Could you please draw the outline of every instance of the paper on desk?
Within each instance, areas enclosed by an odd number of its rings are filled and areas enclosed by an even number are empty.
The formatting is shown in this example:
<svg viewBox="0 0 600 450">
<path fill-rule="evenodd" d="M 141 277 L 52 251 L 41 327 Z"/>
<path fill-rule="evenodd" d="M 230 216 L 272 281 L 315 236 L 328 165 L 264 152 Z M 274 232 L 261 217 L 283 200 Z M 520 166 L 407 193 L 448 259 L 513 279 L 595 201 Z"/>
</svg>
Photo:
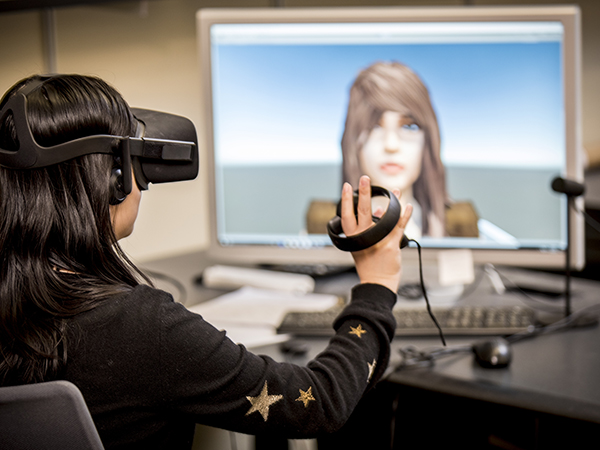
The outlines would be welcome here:
<svg viewBox="0 0 600 450">
<path fill-rule="evenodd" d="M 188 308 L 192 312 L 202 315 L 204 319 L 219 329 L 226 330 L 227 334 L 234 342 L 241 343 L 249 347 L 284 341 L 290 336 L 277 334 L 276 330 L 286 313 L 290 311 L 318 311 L 327 309 L 338 304 L 339 300 L 337 296 L 324 294 L 300 294 L 248 287 L 244 287 L 235 291 L 221 296 L 214 299 Z"/>
</svg>

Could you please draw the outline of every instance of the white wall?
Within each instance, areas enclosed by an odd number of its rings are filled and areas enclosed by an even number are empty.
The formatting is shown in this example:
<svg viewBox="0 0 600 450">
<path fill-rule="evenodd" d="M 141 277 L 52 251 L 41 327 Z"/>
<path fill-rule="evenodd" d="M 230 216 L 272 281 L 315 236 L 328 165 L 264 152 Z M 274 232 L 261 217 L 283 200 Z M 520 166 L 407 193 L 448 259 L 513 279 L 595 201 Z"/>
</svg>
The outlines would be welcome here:
<svg viewBox="0 0 600 450">
<path fill-rule="evenodd" d="M 195 32 L 195 12 L 198 8 L 197 2 L 173 0 L 160 1 L 120 3 L 98 6 L 67 7 L 55 9 L 57 53 L 57 72 L 90 74 L 100 76 L 119 90 L 130 105 L 171 112 L 189 117 L 196 125 L 201 136 L 202 130 L 200 99 L 200 84 Z M 151 186 L 149 191 L 144 194 L 135 233 L 123 242 L 124 249 L 137 261 L 203 248 L 208 242 L 207 193 L 204 172 L 204 148 L 201 146 L 201 174 L 195 181 Z M 17 80 L 34 73 L 47 72 L 43 55 L 41 16 L 39 11 L 0 13 L 0 91 L 4 92 Z"/>
<path fill-rule="evenodd" d="M 177 0 L 153 0 L 148 1 L 59 8 L 55 10 L 57 46 L 57 72 L 92 74 L 103 78 L 119 90 L 131 105 L 167 111 L 189 117 L 202 135 L 200 76 L 196 46 L 195 11 L 202 7 L 237 7 L 282 5 L 291 7 L 304 6 L 321 6 L 415 4 L 459 5 L 465 3 L 458 0 L 434 1 L 382 1 L 378 2 L 342 0 L 236 0 L 225 1 Z M 123 242 L 124 248 L 137 262 L 203 248 L 208 244 L 207 195 L 205 168 L 205 150 L 201 144 L 201 173 L 196 181 L 153 186 L 145 193 L 134 235 Z M 0 92 L 4 92 L 19 79 L 32 74 L 46 72 L 40 11 L 0 12 Z M 600 18 L 600 3 L 595 0 L 579 1 L 583 12 L 584 64 L 583 87 L 583 120 L 584 143 L 589 150 L 600 149 L 600 68 L 600 30 L 596 25 Z M 516 0 L 501 2 L 477 0 L 466 3 L 477 4 L 519 4 Z M 526 3 L 575 3 L 566 1 L 530 1 Z"/>
</svg>

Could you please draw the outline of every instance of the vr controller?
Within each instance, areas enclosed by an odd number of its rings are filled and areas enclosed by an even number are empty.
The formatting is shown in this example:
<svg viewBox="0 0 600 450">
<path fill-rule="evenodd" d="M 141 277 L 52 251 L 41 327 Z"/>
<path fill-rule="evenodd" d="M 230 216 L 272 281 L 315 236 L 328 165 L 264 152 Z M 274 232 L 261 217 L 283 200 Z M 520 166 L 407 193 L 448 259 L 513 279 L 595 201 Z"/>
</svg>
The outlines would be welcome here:
<svg viewBox="0 0 600 450">
<path fill-rule="evenodd" d="M 189 119 L 171 114 L 144 109 L 132 108 L 132 112 L 138 122 L 136 136 L 93 135 L 77 139 L 50 147 L 42 147 L 36 143 L 27 120 L 27 95 L 39 87 L 50 77 L 35 81 L 31 81 L 10 98 L 0 112 L 0 119 L 12 111 L 19 145 L 17 151 L 0 148 L 0 166 L 15 169 L 36 169 L 60 163 L 83 155 L 99 153 L 104 154 L 112 154 L 121 158 L 124 195 L 130 194 L 132 187 L 131 167 L 132 161 L 137 183 L 141 189 L 147 189 L 149 183 L 161 183 L 194 179 L 198 174 L 199 160 L 196 131 L 194 125 Z"/>
<path fill-rule="evenodd" d="M 388 190 L 377 186 L 371 186 L 371 197 L 384 196 L 389 199 L 389 204 L 387 210 L 381 218 L 374 216 L 371 217 L 375 224 L 366 230 L 355 235 L 349 236 L 344 236 L 341 221 L 341 200 L 338 202 L 336 216 L 329 221 L 327 225 L 327 230 L 334 246 L 343 251 L 354 252 L 366 249 L 374 245 L 383 239 L 392 231 L 397 224 L 401 213 L 401 206 L 396 196 Z M 358 191 L 354 191 L 353 198 L 354 212 L 357 216 L 358 202 Z M 405 248 L 408 244 L 408 238 L 403 235 L 399 248 Z"/>
</svg>

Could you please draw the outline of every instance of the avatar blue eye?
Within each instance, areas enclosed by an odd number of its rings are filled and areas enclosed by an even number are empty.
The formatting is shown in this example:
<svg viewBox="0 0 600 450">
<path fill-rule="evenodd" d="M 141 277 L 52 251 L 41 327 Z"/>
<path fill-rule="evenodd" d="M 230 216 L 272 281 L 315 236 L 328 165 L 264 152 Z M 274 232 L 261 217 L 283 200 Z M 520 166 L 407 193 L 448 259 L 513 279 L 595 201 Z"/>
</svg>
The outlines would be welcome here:
<svg viewBox="0 0 600 450">
<path fill-rule="evenodd" d="M 402 129 L 414 132 L 418 131 L 421 129 L 420 126 L 415 123 L 409 123 L 411 124 L 406 124 L 402 125 Z"/>
</svg>

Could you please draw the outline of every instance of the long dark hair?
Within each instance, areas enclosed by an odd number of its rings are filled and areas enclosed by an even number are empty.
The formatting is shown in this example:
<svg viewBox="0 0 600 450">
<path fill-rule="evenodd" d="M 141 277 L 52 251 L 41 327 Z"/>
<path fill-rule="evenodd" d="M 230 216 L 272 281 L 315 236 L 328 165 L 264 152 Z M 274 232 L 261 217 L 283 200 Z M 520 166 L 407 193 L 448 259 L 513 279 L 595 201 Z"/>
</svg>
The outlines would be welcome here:
<svg viewBox="0 0 600 450">
<path fill-rule="evenodd" d="M 136 286 L 141 273 L 127 258 L 119 246 L 113 230 L 109 208 L 110 190 L 110 174 L 114 164 L 113 155 L 92 154 L 44 168 L 29 170 L 16 170 L 0 167 L 0 385 L 40 382 L 57 377 L 67 358 L 66 319 L 93 308 L 110 297 L 126 292 Z M 74 75 L 61 75 L 50 78 L 27 96 L 29 124 L 37 144 L 48 147 L 88 135 L 103 134 L 126 136 L 133 132 L 134 120 L 127 104 L 117 92 L 98 78 Z M 0 119 L 0 148 L 17 149 L 18 143 L 13 117 L 11 113 Z M 21 81 L 8 91 L 0 102 L 0 109 L 23 86 L 40 77 L 32 77 Z"/>
</svg>

